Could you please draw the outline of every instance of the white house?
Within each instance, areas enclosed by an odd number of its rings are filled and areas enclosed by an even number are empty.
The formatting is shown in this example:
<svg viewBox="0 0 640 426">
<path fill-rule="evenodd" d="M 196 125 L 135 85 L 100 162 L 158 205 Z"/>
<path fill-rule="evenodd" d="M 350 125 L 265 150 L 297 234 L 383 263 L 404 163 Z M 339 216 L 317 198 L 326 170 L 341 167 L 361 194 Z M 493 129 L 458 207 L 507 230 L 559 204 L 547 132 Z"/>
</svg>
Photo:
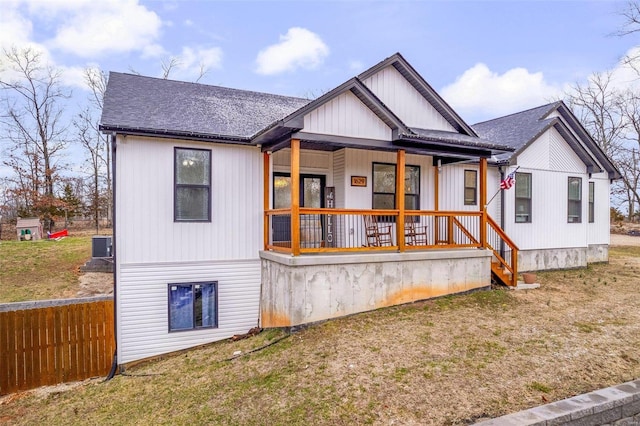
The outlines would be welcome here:
<svg viewBox="0 0 640 426">
<path fill-rule="evenodd" d="M 482 137 L 513 147 L 515 152 L 498 155 L 494 162 L 502 179 L 516 169 L 514 189 L 504 192 L 496 200 L 496 207 L 502 210 L 494 216 L 500 218 L 501 227 L 519 246 L 518 268 L 523 271 L 583 267 L 589 262 L 608 261 L 610 210 L 610 181 L 620 177 L 619 172 L 562 101 L 553 103 L 474 125 L 474 130 Z"/>
<path fill-rule="evenodd" d="M 112 138 L 114 150 L 115 202 L 114 239 L 117 348 L 121 364 L 230 337 L 256 327 L 291 327 L 396 304 L 489 287 L 492 278 L 512 286 L 517 280 L 519 240 L 523 242 L 522 262 L 530 269 L 581 265 L 585 262 L 537 261 L 539 257 L 601 255 L 594 260 L 606 260 L 608 187 L 615 170 L 562 104 L 540 119 L 555 122 L 532 140 L 491 134 L 489 123 L 480 123 L 476 130 L 465 123 L 400 54 L 395 54 L 317 99 L 310 100 L 117 73 L 110 73 L 100 128 Z M 500 183 L 501 174 L 520 164 L 515 188 L 483 208 Z M 550 214 L 548 204 L 563 200 L 564 211 L 581 212 L 580 223 L 567 223 Z M 566 200 L 571 178 L 582 178 L 581 199 Z M 589 187 L 594 181 L 594 223 L 587 222 Z M 513 214 L 514 204 L 529 206 L 530 223 Z M 570 232 L 568 237 L 539 235 L 553 226 Z M 525 173 L 530 173 L 528 204 L 513 195 L 524 193 Z M 536 163 L 542 152 L 547 152 L 548 161 Z M 557 186 L 557 194 L 542 189 Z"/>
</svg>

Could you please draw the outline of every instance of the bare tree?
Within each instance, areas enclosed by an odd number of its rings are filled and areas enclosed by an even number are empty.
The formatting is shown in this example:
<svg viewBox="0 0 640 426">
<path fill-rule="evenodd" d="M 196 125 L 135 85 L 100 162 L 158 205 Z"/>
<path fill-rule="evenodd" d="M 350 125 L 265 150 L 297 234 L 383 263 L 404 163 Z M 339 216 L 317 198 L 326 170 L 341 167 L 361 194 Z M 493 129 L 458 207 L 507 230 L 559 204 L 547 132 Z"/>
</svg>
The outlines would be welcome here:
<svg viewBox="0 0 640 426">
<path fill-rule="evenodd" d="M 3 52 L 3 72 L 0 76 L 1 101 L 6 107 L 6 112 L 0 118 L 5 131 L 4 136 L 9 143 L 6 164 L 16 172 L 24 195 L 30 199 L 30 204 L 25 205 L 46 218 L 50 218 L 56 206 L 54 191 L 54 184 L 57 177 L 61 155 L 67 144 L 66 135 L 66 126 L 62 120 L 63 106 L 70 93 L 64 90 L 60 83 L 60 71 L 44 64 L 40 53 L 33 48 L 18 49 L 14 47 Z"/>
<path fill-rule="evenodd" d="M 104 164 L 104 171 L 106 186 L 107 222 L 110 227 L 112 219 L 112 189 L 111 166 L 111 148 L 110 139 L 99 132 L 97 122 L 87 122 L 91 117 L 91 111 L 87 109 L 79 115 L 78 120 L 80 124 L 80 129 L 76 124 L 76 129 L 82 133 L 80 140 L 81 143 L 89 155 L 90 168 L 95 176 L 93 188 L 97 190 L 97 186 L 98 175 L 102 169 L 95 161 L 98 160 Z M 91 91 L 91 95 L 90 102 L 99 113 L 102 111 L 105 91 L 108 81 L 108 76 L 104 71 L 94 68 L 87 68 L 85 71 L 85 80 Z M 98 147 L 100 143 L 102 143 L 102 147 Z"/>
<path fill-rule="evenodd" d="M 587 84 L 575 84 L 565 96 L 568 104 L 577 116 L 583 125 L 606 154 L 611 158 L 615 158 L 617 153 L 622 146 L 623 138 L 627 125 L 622 109 L 624 105 L 621 94 L 613 89 L 611 73 L 595 73 L 589 80 Z"/>
<path fill-rule="evenodd" d="M 78 114 L 78 116 L 73 122 L 76 132 L 78 140 L 88 155 L 90 181 L 89 204 L 96 231 L 99 234 L 99 224 L 101 205 L 101 191 L 100 178 L 104 161 L 104 152 L 108 150 L 106 139 L 97 128 L 97 124 L 91 113 L 91 109 L 88 106 L 85 110 Z"/>
</svg>

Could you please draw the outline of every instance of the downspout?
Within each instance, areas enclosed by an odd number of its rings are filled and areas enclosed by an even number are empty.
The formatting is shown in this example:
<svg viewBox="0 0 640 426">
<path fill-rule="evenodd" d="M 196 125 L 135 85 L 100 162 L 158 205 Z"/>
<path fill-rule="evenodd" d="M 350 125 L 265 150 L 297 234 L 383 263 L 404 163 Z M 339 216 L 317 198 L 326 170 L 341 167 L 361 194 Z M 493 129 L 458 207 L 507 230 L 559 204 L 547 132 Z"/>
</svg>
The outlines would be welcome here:
<svg viewBox="0 0 640 426">
<path fill-rule="evenodd" d="M 110 134 L 112 158 L 111 160 L 112 174 L 112 236 L 113 234 L 111 251 L 114 268 L 113 269 L 113 290 L 114 312 L 113 319 L 114 347 L 114 351 L 111 369 L 105 381 L 111 380 L 115 375 L 118 367 L 117 348 L 117 264 L 116 260 L 117 256 L 116 243 L 116 216 L 116 160 L 116 133 Z"/>
<path fill-rule="evenodd" d="M 505 210 L 504 195 L 505 191 L 501 189 L 500 192 L 500 226 L 503 231 L 505 230 Z M 504 181 L 505 176 L 505 172 L 502 166 L 499 166 L 498 168 L 500 176 L 499 181 L 500 182 Z M 500 254 L 504 259 L 505 253 L 505 249 L 504 240 L 501 239 L 500 250 Z"/>
</svg>

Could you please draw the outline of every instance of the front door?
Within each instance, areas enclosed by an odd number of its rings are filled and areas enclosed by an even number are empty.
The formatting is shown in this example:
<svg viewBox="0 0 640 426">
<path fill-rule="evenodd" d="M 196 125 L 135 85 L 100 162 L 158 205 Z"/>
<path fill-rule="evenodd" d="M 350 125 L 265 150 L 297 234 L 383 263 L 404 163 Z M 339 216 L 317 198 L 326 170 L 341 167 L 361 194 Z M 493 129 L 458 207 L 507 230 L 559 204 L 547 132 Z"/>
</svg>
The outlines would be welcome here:
<svg viewBox="0 0 640 426">
<path fill-rule="evenodd" d="M 325 175 L 300 174 L 300 206 L 311 208 L 324 208 L 324 201 Z M 291 208 L 291 178 L 289 173 L 274 173 L 273 180 L 273 209 Z M 322 230 L 319 215 L 301 215 L 301 245 L 304 247 L 312 247 L 320 244 L 322 239 Z M 274 244 L 291 241 L 291 226 L 290 217 L 286 216 L 273 216 L 272 228 L 273 236 L 272 240 Z"/>
</svg>

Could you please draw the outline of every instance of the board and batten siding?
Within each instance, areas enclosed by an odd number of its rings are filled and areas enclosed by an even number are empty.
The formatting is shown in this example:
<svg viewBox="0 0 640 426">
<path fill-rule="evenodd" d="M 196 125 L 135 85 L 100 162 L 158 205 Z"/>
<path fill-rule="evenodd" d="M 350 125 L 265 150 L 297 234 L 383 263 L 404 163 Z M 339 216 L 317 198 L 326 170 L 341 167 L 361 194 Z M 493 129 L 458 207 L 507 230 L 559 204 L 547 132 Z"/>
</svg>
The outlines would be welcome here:
<svg viewBox="0 0 640 426">
<path fill-rule="evenodd" d="M 610 242 L 610 184 L 607 171 L 602 173 L 592 174 L 590 181 L 594 183 L 594 223 L 587 223 L 588 231 L 588 244 L 604 244 L 608 245 Z M 588 219 L 588 197 L 586 206 L 587 210 L 587 221 Z"/>
<path fill-rule="evenodd" d="M 429 101 L 422 96 L 393 66 L 388 66 L 366 79 L 362 82 L 408 126 L 417 128 L 450 131 L 457 132 L 449 122 L 431 105 Z"/>
<path fill-rule="evenodd" d="M 345 92 L 310 112 L 304 116 L 304 132 L 381 140 L 389 141 L 392 137 L 392 132 L 390 128 L 351 92 Z"/>
<path fill-rule="evenodd" d="M 116 261 L 117 297 L 116 301 L 119 363 L 125 363 L 226 338 L 247 331 L 258 324 L 259 313 L 260 271 L 259 251 L 262 247 L 262 158 L 259 148 L 131 136 L 117 136 L 116 165 Z M 200 223 L 174 222 L 174 147 L 211 149 L 211 222 Z M 168 333 L 168 283 L 218 281 L 218 328 Z"/>
<path fill-rule="evenodd" d="M 479 211 L 480 188 L 479 183 L 480 178 L 479 165 L 475 163 L 467 164 L 455 164 L 442 166 L 439 178 L 440 188 L 440 200 L 439 204 L 440 210 L 457 211 Z M 477 196 L 476 203 L 472 205 L 464 205 L 464 180 L 465 170 L 471 170 L 476 171 L 477 175 L 476 186 L 477 184 Z M 496 168 L 489 167 L 487 171 L 487 203 L 499 189 L 500 181 L 499 173 Z M 487 210 L 490 216 L 499 223 L 500 217 L 500 195 L 497 195 L 489 205 Z"/>
<path fill-rule="evenodd" d="M 345 149 L 346 164 L 345 168 L 347 175 L 344 183 L 345 187 L 345 199 L 347 203 L 346 208 L 357 209 L 372 209 L 373 185 L 373 162 L 396 164 L 397 160 L 397 154 L 388 152 L 362 150 L 356 149 Z M 405 165 L 420 166 L 420 208 L 423 210 L 433 210 L 434 206 L 434 197 L 433 174 L 432 157 L 408 154 L 405 157 Z M 359 187 L 351 186 L 350 176 L 363 176 L 367 177 L 367 187 Z"/>
<path fill-rule="evenodd" d="M 256 259 L 262 246 L 262 159 L 259 148 L 233 145 L 199 143 L 129 136 L 125 138 L 119 136 L 117 143 L 116 175 L 118 182 L 116 197 L 117 209 L 117 242 L 118 260 L 121 264 L 152 262 L 177 262 L 182 261 Z M 174 147 L 211 149 L 212 176 L 211 181 L 211 222 L 201 223 L 174 222 Z"/>
<path fill-rule="evenodd" d="M 119 363 L 126 363 L 231 337 L 235 334 L 241 334 L 258 325 L 261 269 L 259 260 L 250 261 L 192 262 L 123 265 L 119 268 L 120 284 L 118 288 L 118 341 Z M 168 285 L 174 283 L 201 282 L 218 281 L 218 327 L 188 331 L 168 332 Z"/>
<path fill-rule="evenodd" d="M 588 187 L 589 177 L 585 165 L 555 129 L 551 128 L 532 143 L 517 157 L 520 173 L 532 173 L 532 202 L 531 223 L 515 223 L 515 188 L 505 192 L 505 230 L 522 250 L 587 247 L 588 209 Z M 568 177 L 578 177 L 582 179 L 582 223 L 568 223 Z"/>
</svg>

